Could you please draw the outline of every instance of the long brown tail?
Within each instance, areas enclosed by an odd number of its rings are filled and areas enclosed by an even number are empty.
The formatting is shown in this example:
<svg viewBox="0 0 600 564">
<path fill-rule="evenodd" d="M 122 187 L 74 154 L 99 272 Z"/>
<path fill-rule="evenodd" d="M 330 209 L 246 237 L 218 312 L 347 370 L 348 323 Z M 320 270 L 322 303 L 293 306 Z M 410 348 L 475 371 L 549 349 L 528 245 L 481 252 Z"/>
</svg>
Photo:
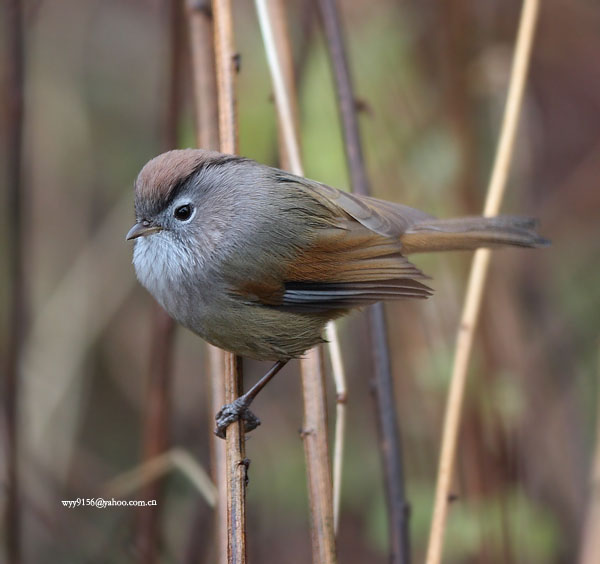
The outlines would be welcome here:
<svg viewBox="0 0 600 564">
<path fill-rule="evenodd" d="M 542 247 L 547 246 L 551 243 L 534 231 L 537 224 L 534 219 L 514 216 L 503 216 L 489 217 L 473 216 L 450 219 L 427 219 L 411 226 L 401 237 L 403 252 L 407 254 L 412 253 L 453 250 L 470 250 L 482 247 L 512 246 L 531 247 Z"/>
</svg>

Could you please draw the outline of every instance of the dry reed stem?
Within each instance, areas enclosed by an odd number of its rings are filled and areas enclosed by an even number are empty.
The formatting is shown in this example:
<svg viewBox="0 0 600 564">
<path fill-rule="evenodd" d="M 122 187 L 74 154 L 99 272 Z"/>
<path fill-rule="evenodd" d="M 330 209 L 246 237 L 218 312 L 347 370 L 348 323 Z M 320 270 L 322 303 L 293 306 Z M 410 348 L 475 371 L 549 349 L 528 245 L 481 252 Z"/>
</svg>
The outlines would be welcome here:
<svg viewBox="0 0 600 564">
<path fill-rule="evenodd" d="M 303 433 L 311 515 L 311 533 L 313 553 L 313 562 L 323 564 L 336 562 L 332 489 L 327 434 L 327 414 L 326 394 L 323 375 L 322 349 L 318 347 L 309 351 L 301 361 L 302 382 L 304 403 L 304 416 Z M 273 84 L 276 106 L 285 149 L 291 172 L 299 175 L 303 174 L 294 116 L 296 104 L 295 92 L 287 90 L 286 75 L 292 74 L 292 69 L 283 69 L 282 60 L 291 62 L 291 56 L 280 57 L 280 52 L 290 42 L 280 45 L 276 39 L 288 34 L 274 31 L 275 26 L 282 26 L 286 23 L 281 17 L 275 22 L 267 0 L 255 0 L 256 7 Z M 284 13 L 280 8 L 276 13 L 280 16 Z"/>
<path fill-rule="evenodd" d="M 491 254 L 487 248 L 476 251 L 472 264 L 458 335 L 452 375 L 446 409 L 433 516 L 426 562 L 430 564 L 437 564 L 441 561 L 445 529 L 460 420 L 469 361 Z M 524 0 L 514 54 L 509 88 L 497 152 L 491 177 L 484 212 L 486 216 L 496 215 L 499 211 L 505 188 L 515 141 L 518 122 L 539 7 L 539 0 Z"/>
<path fill-rule="evenodd" d="M 379 438 L 379 444 L 384 474 L 390 543 L 390 562 L 395 563 L 406 563 L 410 561 L 410 548 L 408 528 L 408 504 L 405 497 L 403 463 L 399 428 L 396 414 L 394 386 L 388 344 L 384 306 L 379 302 L 368 309 L 367 314 L 371 345 L 373 365 L 373 383 Z M 339 110 L 343 128 L 346 158 L 353 191 L 362 195 L 369 195 L 370 189 L 364 161 L 352 81 L 343 38 L 342 28 L 335 0 L 319 0 L 322 21 L 336 86 Z"/>
<path fill-rule="evenodd" d="M 346 431 L 346 416 L 347 388 L 343 363 L 343 359 L 335 324 L 330 322 L 326 328 L 329 352 L 336 393 L 336 420 L 334 437 L 333 456 L 333 505 L 334 533 L 337 535 L 339 528 L 339 519 L 341 503 L 341 491 L 343 472 L 343 460 Z"/>
<path fill-rule="evenodd" d="M 238 147 L 237 124 L 237 110 L 235 97 L 236 69 L 236 55 L 234 42 L 231 0 L 213 0 L 214 36 L 215 62 L 217 82 L 219 129 L 219 140 L 221 152 L 231 154 L 237 153 Z"/>
<path fill-rule="evenodd" d="M 214 45 L 213 38 L 214 34 L 212 13 L 209 0 L 189 0 L 187 6 L 192 63 L 194 94 L 194 103 L 196 130 L 196 140 L 198 147 L 206 149 L 219 150 L 219 130 L 215 64 Z"/>
<path fill-rule="evenodd" d="M 175 447 L 147 461 L 132 469 L 117 476 L 104 486 L 103 491 L 104 495 L 109 496 L 123 497 L 128 496 L 150 483 L 154 482 L 174 470 L 180 471 L 198 491 L 211 508 L 216 506 L 218 494 L 216 488 L 207 472 L 186 450 Z M 141 499 L 153 499 L 145 497 Z"/>
<path fill-rule="evenodd" d="M 220 149 L 223 153 L 236 154 L 238 149 L 235 92 L 236 67 L 231 0 L 213 0 L 215 60 L 217 83 Z M 227 516 L 227 559 L 230 564 L 242 564 L 247 561 L 246 546 L 246 490 L 248 461 L 245 457 L 245 436 L 243 422 L 239 421 L 228 426 L 226 433 Z M 241 359 L 230 353 L 225 353 L 225 402 L 230 403 L 243 394 Z"/>
<path fill-rule="evenodd" d="M 346 51 L 343 39 L 341 26 L 335 0 L 319 0 L 319 7 L 333 72 L 336 84 L 339 109 L 343 128 L 347 164 L 350 170 L 350 176 L 354 191 L 367 196 L 370 190 L 363 158 L 358 121 L 356 117 L 356 106 L 349 66 L 347 60 Z"/>
<path fill-rule="evenodd" d="M 295 93 L 289 91 L 286 77 L 290 77 L 290 69 L 284 69 L 280 58 L 285 58 L 286 62 L 290 61 L 291 57 L 283 57 L 279 51 L 290 44 L 285 45 L 278 44 L 276 38 L 288 35 L 284 33 L 275 34 L 275 26 L 285 26 L 285 21 L 279 18 L 274 22 L 272 7 L 273 3 L 266 0 L 256 0 L 255 2 L 265 48 L 266 55 L 273 83 L 274 94 L 279 123 L 282 131 L 283 142 L 289 161 L 289 168 L 292 173 L 299 175 L 303 175 L 298 138 L 296 129 L 295 110 L 296 103 L 291 100 L 293 96 L 295 101 Z M 278 16 L 282 15 L 280 10 Z"/>
<path fill-rule="evenodd" d="M 337 562 L 334 529 L 332 488 L 327 435 L 327 408 L 323 374 L 323 360 L 320 348 L 313 348 L 306 355 L 301 362 L 304 409 L 303 435 L 305 455 L 307 462 L 307 475 L 311 514 L 311 531 L 313 562 L 317 564 L 332 564 Z"/>
<path fill-rule="evenodd" d="M 296 92 L 296 73 L 292 45 L 287 23 L 286 3 L 281 0 L 274 0 L 269 3 L 269 12 L 273 28 L 273 41 L 277 48 L 277 53 L 280 61 L 283 74 L 283 78 L 288 92 Z M 285 141 L 283 130 L 283 125 L 281 120 L 277 120 L 278 129 L 279 164 L 282 169 L 291 170 L 291 164 L 288 155 L 288 145 Z M 299 147 L 299 130 L 298 105 L 294 104 L 292 108 L 293 118 L 293 126 L 295 137 L 295 144 Z"/>
<path fill-rule="evenodd" d="M 579 558 L 579 564 L 596 564 L 600 550 L 600 536 L 597 531 L 600 531 L 600 396 L 598 394 L 596 407 L 597 411 L 596 416 L 596 442 L 589 487 L 588 505 L 582 534 L 581 551 Z M 600 382 L 600 345 L 598 351 L 597 384 Z M 600 385 L 598 386 L 598 391 L 600 395 Z"/>
<path fill-rule="evenodd" d="M 194 103 L 196 122 L 196 141 L 200 148 L 219 150 L 218 112 L 213 31 L 213 21 L 210 0 L 191 0 L 188 4 L 188 13 L 194 89 Z M 226 443 L 214 435 L 211 425 L 211 450 L 212 472 L 217 491 L 217 501 L 215 507 L 216 543 L 216 561 L 220 564 L 227 564 L 228 529 L 227 520 L 227 473 Z M 217 413 L 226 402 L 223 375 L 225 371 L 225 352 L 207 344 L 209 371 L 211 379 L 211 413 Z"/>
</svg>

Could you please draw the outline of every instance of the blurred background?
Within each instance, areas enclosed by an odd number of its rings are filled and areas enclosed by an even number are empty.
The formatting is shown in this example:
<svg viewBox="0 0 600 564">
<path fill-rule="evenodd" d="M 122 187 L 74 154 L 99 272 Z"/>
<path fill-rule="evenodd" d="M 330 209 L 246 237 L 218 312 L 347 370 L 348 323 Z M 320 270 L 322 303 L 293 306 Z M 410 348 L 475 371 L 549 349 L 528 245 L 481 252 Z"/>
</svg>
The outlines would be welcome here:
<svg viewBox="0 0 600 564">
<path fill-rule="evenodd" d="M 133 222 L 133 180 L 145 162 L 164 149 L 164 120 L 169 78 L 168 2 L 164 1 L 66 0 L 59 2 L 25 2 L 24 260 L 27 309 L 17 408 L 20 455 L 22 534 L 25 562 L 129 562 L 138 559 L 136 508 L 63 508 L 61 500 L 102 496 L 106 483 L 140 463 L 151 359 L 153 300 L 136 282 L 125 234 Z M 461 435 L 444 562 L 575 563 L 593 494 L 590 488 L 596 437 L 600 332 L 600 7 L 595 0 L 545 0 L 542 5 L 504 212 L 536 216 L 553 247 L 537 251 L 510 250 L 495 252 L 470 375 Z M 339 1 L 357 95 L 367 164 L 374 195 L 444 216 L 478 213 L 482 208 L 502 114 L 521 3 L 515 0 L 422 0 Z M 386 305 L 411 515 L 410 525 L 414 562 L 422 561 L 429 531 L 444 406 L 470 257 L 468 253 L 415 257 L 415 262 L 432 277 L 436 296 L 425 302 Z M 301 393 L 297 365 L 291 365 L 254 403 L 263 425 L 249 437 L 248 540 L 252 563 L 306 563 L 311 559 L 301 426 Z M 349 427 L 338 547 L 341 563 L 387 562 L 386 512 L 369 379 L 370 365 L 364 316 L 358 313 L 339 323 L 349 382 Z M 289 0 L 289 19 L 298 71 L 303 155 L 307 176 L 343 189 L 349 186 L 331 74 L 317 13 L 311 1 Z M 241 58 L 239 81 L 240 152 L 263 163 L 278 164 L 277 131 L 269 77 L 253 3 L 235 0 L 236 42 Z M 212 420 L 204 343 L 181 328 L 176 329 L 168 439 L 209 470 Z M 185 474 L 169 473 L 159 501 L 159 562 L 213 562 L 215 553 L 212 511 Z M 14 295 L 8 276 L 10 202 L 7 170 L 12 140 L 2 133 L 1 248 L 4 265 L 0 271 L 1 356 L 10 354 L 8 310 Z M 179 147 L 195 146 L 190 58 L 183 52 Z M 264 372 L 266 365 L 246 363 L 248 384 Z M 2 40 L 3 82 L 12 54 Z M 6 502 L 7 469 L 2 463 L 0 502 Z M 0 106 L 8 108 L 8 89 L 1 89 Z M 8 112 L 2 111 L 0 129 L 7 132 Z"/>
</svg>

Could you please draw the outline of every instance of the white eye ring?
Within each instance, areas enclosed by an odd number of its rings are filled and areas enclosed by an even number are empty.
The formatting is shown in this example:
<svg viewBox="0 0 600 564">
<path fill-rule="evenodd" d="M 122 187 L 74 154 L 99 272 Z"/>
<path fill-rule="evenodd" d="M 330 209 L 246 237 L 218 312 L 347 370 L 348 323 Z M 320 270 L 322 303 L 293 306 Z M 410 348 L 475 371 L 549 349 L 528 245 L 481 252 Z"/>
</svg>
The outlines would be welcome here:
<svg viewBox="0 0 600 564">
<path fill-rule="evenodd" d="M 194 206 L 190 203 L 186 203 L 181 205 L 176 206 L 173 211 L 173 217 L 181 222 L 186 222 L 190 220 L 193 216 L 195 212 Z"/>
</svg>

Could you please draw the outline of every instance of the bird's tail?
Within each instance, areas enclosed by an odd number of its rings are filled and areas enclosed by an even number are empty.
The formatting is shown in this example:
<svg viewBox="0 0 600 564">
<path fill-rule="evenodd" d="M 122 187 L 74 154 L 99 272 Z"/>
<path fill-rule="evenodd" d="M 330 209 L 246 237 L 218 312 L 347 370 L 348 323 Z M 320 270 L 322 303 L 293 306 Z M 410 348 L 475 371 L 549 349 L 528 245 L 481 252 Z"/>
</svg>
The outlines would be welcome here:
<svg viewBox="0 0 600 564">
<path fill-rule="evenodd" d="M 537 223 L 534 219 L 514 216 L 503 216 L 489 217 L 474 216 L 450 219 L 426 219 L 416 223 L 405 232 L 401 238 L 404 254 L 412 253 L 453 250 L 470 250 L 482 247 L 514 246 L 527 247 L 541 247 L 548 246 L 550 242 L 538 234 L 535 230 Z"/>
</svg>

